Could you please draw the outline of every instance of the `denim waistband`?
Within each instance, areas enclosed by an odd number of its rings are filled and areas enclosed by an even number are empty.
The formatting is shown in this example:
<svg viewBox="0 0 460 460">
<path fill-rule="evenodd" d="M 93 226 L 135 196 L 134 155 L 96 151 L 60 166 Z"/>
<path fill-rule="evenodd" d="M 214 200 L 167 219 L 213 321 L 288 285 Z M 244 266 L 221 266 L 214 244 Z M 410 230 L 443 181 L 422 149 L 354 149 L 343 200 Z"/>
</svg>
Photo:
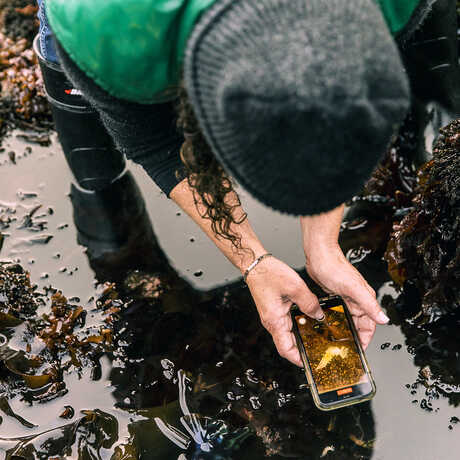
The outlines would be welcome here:
<svg viewBox="0 0 460 460">
<path fill-rule="evenodd" d="M 55 63 L 59 63 L 59 60 L 57 56 L 55 43 L 54 42 L 54 37 L 47 18 L 45 8 L 45 4 L 46 0 L 37 0 L 39 6 L 38 17 L 40 25 L 39 29 L 40 45 L 40 50 L 44 58 L 47 60 Z"/>
</svg>

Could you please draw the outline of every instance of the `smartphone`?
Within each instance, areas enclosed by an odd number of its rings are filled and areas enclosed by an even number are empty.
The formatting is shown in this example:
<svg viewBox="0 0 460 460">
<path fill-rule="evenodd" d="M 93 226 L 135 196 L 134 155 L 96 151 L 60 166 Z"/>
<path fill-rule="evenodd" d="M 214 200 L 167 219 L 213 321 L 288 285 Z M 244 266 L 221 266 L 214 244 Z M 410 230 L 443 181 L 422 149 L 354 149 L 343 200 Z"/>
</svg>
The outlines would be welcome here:
<svg viewBox="0 0 460 460">
<path fill-rule="evenodd" d="M 327 411 L 370 400 L 376 394 L 376 388 L 350 314 L 343 300 L 337 296 L 319 299 L 325 315 L 324 321 L 319 321 L 306 316 L 295 305 L 291 310 L 293 325 L 293 330 L 304 366 L 306 376 L 315 404 L 319 409 Z"/>
</svg>

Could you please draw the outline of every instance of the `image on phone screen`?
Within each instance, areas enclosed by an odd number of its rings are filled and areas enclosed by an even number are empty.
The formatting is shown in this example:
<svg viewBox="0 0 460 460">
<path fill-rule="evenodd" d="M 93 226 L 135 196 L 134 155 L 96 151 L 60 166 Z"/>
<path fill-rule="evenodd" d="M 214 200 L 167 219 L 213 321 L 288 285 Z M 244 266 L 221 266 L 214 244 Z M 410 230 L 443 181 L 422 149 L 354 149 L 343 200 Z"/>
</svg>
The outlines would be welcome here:
<svg viewBox="0 0 460 460">
<path fill-rule="evenodd" d="M 302 314 L 296 314 L 295 320 L 306 354 L 315 386 L 322 402 L 331 403 L 349 397 L 366 394 L 372 391 L 369 376 L 364 366 L 344 309 L 343 305 L 337 305 L 324 309 L 325 319 L 320 322 Z"/>
</svg>

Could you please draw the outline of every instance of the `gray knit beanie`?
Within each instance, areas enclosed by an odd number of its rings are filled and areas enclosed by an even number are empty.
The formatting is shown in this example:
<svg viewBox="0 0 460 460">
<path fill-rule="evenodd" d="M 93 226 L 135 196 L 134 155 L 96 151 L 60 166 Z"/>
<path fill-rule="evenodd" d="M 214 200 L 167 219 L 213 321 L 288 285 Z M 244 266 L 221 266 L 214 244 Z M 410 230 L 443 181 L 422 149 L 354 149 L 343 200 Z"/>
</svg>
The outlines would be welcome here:
<svg viewBox="0 0 460 460">
<path fill-rule="evenodd" d="M 185 60 L 185 83 L 200 126 L 208 142 L 225 169 L 258 200 L 279 211 L 297 215 L 312 215 L 329 210 L 349 199 L 360 189 L 386 150 L 392 134 L 406 113 L 409 103 L 409 86 L 396 46 L 380 11 L 373 0 L 218 0 L 215 4 L 202 15 L 188 41 Z"/>
</svg>

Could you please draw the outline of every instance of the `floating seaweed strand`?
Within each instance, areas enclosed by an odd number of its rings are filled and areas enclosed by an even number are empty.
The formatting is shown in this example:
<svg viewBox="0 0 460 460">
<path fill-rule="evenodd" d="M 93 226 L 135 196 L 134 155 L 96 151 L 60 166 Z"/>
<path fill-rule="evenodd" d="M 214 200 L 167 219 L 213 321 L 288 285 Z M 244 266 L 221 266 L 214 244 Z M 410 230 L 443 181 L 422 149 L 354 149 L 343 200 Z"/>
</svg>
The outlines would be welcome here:
<svg viewBox="0 0 460 460">
<path fill-rule="evenodd" d="M 177 376 L 178 380 L 179 404 L 183 414 L 180 418 L 183 427 L 187 430 L 188 434 L 173 426 L 162 421 L 159 417 L 155 417 L 155 422 L 160 431 L 175 444 L 182 449 L 188 451 L 187 455 L 183 453 L 178 457 L 178 460 L 194 459 L 199 457 L 202 458 L 202 454 L 212 453 L 212 458 L 217 460 L 226 458 L 224 451 L 237 450 L 239 446 L 251 433 L 248 427 L 231 431 L 226 423 L 221 420 L 217 420 L 194 413 L 190 412 L 187 402 L 186 394 L 190 385 L 190 381 L 183 370 L 179 370 Z"/>
</svg>

